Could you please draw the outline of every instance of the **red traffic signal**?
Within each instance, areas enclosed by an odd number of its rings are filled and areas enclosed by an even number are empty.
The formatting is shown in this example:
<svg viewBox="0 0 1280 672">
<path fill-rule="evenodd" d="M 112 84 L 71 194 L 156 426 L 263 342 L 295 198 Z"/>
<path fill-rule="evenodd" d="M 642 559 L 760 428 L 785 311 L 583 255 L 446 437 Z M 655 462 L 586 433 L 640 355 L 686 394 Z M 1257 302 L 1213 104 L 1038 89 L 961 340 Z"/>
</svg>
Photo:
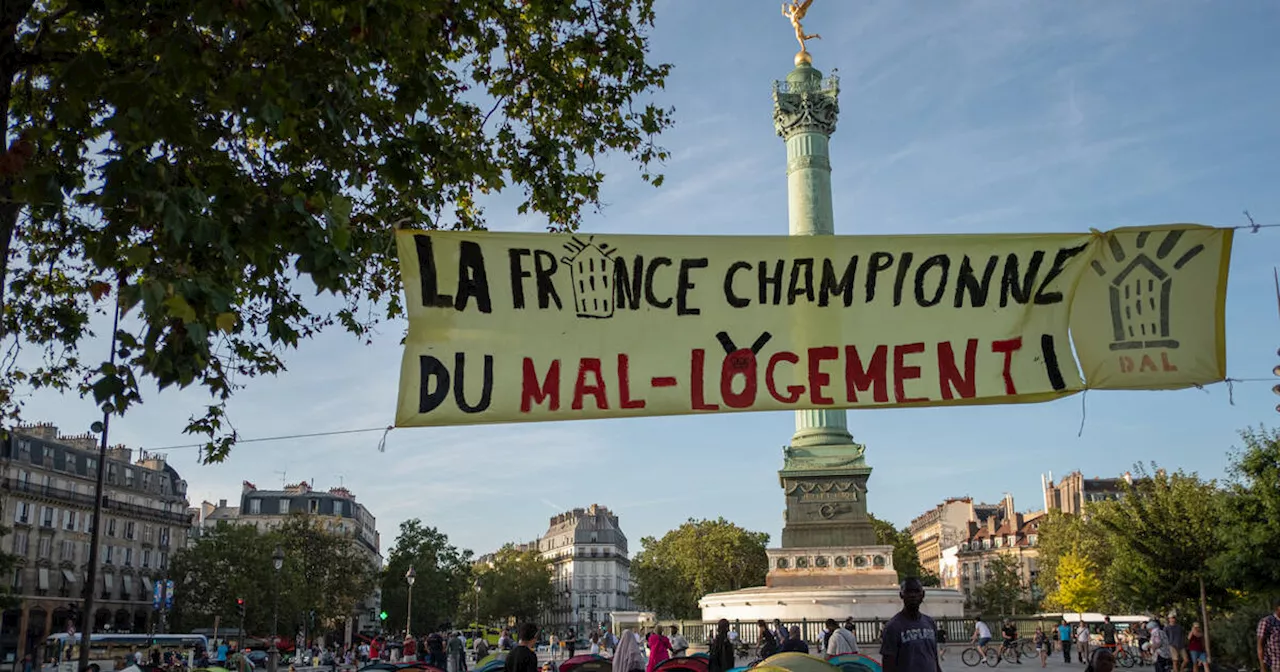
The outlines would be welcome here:
<svg viewBox="0 0 1280 672">
<path fill-rule="evenodd" d="M 244 598 L 237 598 L 237 604 L 242 607 L 245 603 L 245 602 Z"/>
</svg>

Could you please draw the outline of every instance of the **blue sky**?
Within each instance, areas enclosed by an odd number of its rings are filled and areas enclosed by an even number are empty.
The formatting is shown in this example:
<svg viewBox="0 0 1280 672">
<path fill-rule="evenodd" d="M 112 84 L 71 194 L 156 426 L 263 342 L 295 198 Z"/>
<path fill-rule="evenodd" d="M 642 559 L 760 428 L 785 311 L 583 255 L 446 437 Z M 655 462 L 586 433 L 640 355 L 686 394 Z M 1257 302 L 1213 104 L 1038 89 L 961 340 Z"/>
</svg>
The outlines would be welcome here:
<svg viewBox="0 0 1280 672">
<path fill-rule="evenodd" d="M 1275 158 L 1280 147 L 1280 44 L 1274 38 L 1280 6 L 1272 2 L 921 2 L 816 0 L 804 25 L 824 38 L 810 43 L 816 68 L 841 75 L 841 116 L 831 144 L 836 226 L 840 234 L 888 234 L 1069 231 L 1171 222 L 1239 226 L 1246 208 L 1261 222 L 1280 223 Z M 783 500 L 776 474 L 794 423 L 790 412 L 392 431 L 381 453 L 378 433 L 241 445 L 224 464 L 199 466 L 194 449 L 168 449 L 170 460 L 189 481 L 192 500 L 238 499 L 243 478 L 267 488 L 306 478 L 322 489 L 344 483 L 377 516 L 386 551 L 401 520 L 417 516 L 477 553 L 542 534 L 552 514 L 596 502 L 616 510 L 636 552 L 642 535 L 660 535 L 688 518 L 723 516 L 779 540 Z M 867 448 L 871 512 L 901 525 L 949 495 L 994 501 L 1011 491 L 1020 510 L 1041 508 L 1040 473 L 1114 475 L 1143 460 L 1219 477 L 1241 427 L 1280 421 L 1270 381 L 1176 392 L 1098 392 L 1047 404 L 946 409 L 864 410 L 850 413 L 850 430 Z M 660 0 L 652 55 L 676 67 L 658 101 L 675 107 L 676 126 L 661 142 L 672 151 L 665 187 L 652 189 L 623 160 L 612 161 L 604 212 L 587 218 L 586 231 L 681 234 L 785 234 L 787 227 L 784 146 L 772 129 L 770 85 L 790 71 L 797 44 L 776 2 Z M 382 426 L 393 421 L 403 324 L 386 324 L 371 347 L 334 331 L 292 353 L 287 374 L 251 383 L 232 403 L 232 420 L 244 438 Z M 1280 339 L 1271 265 L 1280 262 L 1280 230 L 1238 234 L 1232 264 L 1227 319 L 1229 375 L 1239 378 L 1270 377 Z M 190 442 L 180 429 L 207 401 L 200 391 L 155 393 L 112 427 L 112 441 L 151 449 Z M 91 402 L 38 394 L 27 403 L 26 418 L 56 422 L 67 433 L 84 431 L 96 417 Z M 538 230 L 542 222 L 515 214 L 512 197 L 492 199 L 487 219 L 493 229 Z"/>
</svg>

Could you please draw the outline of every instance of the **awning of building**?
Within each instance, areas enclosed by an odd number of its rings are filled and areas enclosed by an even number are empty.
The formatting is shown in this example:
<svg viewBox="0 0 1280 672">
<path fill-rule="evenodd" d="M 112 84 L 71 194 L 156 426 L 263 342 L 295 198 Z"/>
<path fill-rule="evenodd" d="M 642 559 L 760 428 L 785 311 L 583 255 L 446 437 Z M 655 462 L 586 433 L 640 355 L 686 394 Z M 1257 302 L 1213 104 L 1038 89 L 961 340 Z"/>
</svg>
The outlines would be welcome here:
<svg viewBox="0 0 1280 672">
<path fill-rule="evenodd" d="M 103 577 L 104 586 L 107 591 L 110 591 L 114 589 L 114 576 L 111 574 L 104 574 Z"/>
<path fill-rule="evenodd" d="M 62 572 L 64 578 L 67 583 L 72 584 L 76 583 L 76 578 L 73 572 L 67 569 L 63 569 Z"/>
<path fill-rule="evenodd" d="M 122 577 L 124 589 L 124 593 L 131 598 L 134 592 L 133 587 L 132 576 L 126 575 Z"/>
<path fill-rule="evenodd" d="M 38 588 L 41 590 L 49 590 L 49 582 L 50 576 L 48 568 L 43 567 L 38 569 Z"/>
</svg>

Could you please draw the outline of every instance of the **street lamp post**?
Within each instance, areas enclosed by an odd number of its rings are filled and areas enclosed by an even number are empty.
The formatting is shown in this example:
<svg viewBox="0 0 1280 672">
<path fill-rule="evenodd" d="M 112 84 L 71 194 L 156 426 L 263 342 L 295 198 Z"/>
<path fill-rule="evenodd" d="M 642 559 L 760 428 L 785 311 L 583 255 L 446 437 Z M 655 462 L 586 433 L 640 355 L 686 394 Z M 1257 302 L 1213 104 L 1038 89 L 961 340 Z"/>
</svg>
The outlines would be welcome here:
<svg viewBox="0 0 1280 672">
<path fill-rule="evenodd" d="M 404 575 L 408 585 L 408 598 L 405 637 L 411 637 L 411 622 L 412 604 L 413 586 L 416 579 L 416 573 L 415 568 L 411 566 Z"/>
<path fill-rule="evenodd" d="M 278 605 L 280 573 L 284 562 L 284 554 L 281 546 L 277 545 L 272 556 L 272 560 L 275 573 L 275 579 L 273 601 L 273 619 L 272 636 L 268 652 L 268 672 L 277 672 L 278 660 L 278 649 L 277 645 L 278 635 Z"/>
<path fill-rule="evenodd" d="M 482 585 L 481 581 L 477 579 L 474 589 L 475 593 L 475 622 L 478 628 L 480 623 L 478 613 L 478 603 L 481 591 L 481 587 Z"/>
</svg>

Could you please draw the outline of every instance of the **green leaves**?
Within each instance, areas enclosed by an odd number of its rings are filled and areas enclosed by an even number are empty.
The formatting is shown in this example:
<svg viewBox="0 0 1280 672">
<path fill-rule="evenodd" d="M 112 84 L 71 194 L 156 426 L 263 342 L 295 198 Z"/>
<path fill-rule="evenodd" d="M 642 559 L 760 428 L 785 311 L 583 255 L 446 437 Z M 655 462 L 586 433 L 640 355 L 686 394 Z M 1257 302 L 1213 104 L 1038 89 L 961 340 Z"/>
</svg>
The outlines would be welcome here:
<svg viewBox="0 0 1280 672">
<path fill-rule="evenodd" d="M 509 543 L 498 551 L 490 564 L 479 566 L 475 578 L 476 584 L 480 586 L 478 597 L 479 614 L 480 622 L 495 622 L 512 617 L 519 623 L 534 621 L 550 608 L 555 598 L 551 565 L 543 559 L 537 549 L 519 550 Z M 465 602 L 460 607 L 460 613 L 471 615 Z"/>
<path fill-rule="evenodd" d="M 383 608 L 389 613 L 388 621 L 394 629 L 401 629 L 406 621 L 409 588 L 405 576 L 411 566 L 415 571 L 411 622 L 415 631 L 420 633 L 454 620 L 455 615 L 461 613 L 468 617 L 473 613 L 471 570 L 471 552 L 459 549 L 452 545 L 445 534 L 415 518 L 403 522 L 380 579 Z"/>
<path fill-rule="evenodd" d="M 869 513 L 868 518 L 872 525 L 879 544 L 893 546 L 893 562 L 900 581 L 908 577 L 919 577 L 925 586 L 935 586 L 940 583 L 937 575 L 922 566 L 919 559 L 918 550 L 912 537 L 907 529 L 896 529 L 891 523 L 879 519 Z"/>
<path fill-rule="evenodd" d="M 635 602 L 657 612 L 660 618 L 700 618 L 698 599 L 705 594 L 763 585 L 768 571 L 768 563 L 765 551 L 769 537 L 768 533 L 750 532 L 720 517 L 716 520 L 690 520 L 658 540 L 648 536 L 640 541 L 644 549 L 633 559 L 631 574 Z"/>
<path fill-rule="evenodd" d="M 271 632 L 274 604 L 278 600 L 281 633 L 300 631 L 304 613 L 315 612 L 317 621 L 307 627 L 339 627 L 374 590 L 373 555 L 356 550 L 356 542 L 351 536 L 321 528 L 316 518 L 297 513 L 273 531 L 261 533 L 255 525 L 222 523 L 206 531 L 191 548 L 181 549 L 174 555 L 171 572 L 181 599 L 175 601 L 175 619 L 183 628 L 212 627 L 215 616 L 220 616 L 223 624 L 238 624 L 237 597 L 246 598 L 246 630 L 258 633 Z M 285 561 L 279 574 L 273 567 L 272 556 L 277 545 L 285 552 Z"/>
<path fill-rule="evenodd" d="M 0 204 L 15 200 L 22 207 L 0 207 L 2 267 L 0 334 L 46 352 L 52 366 L 0 376 L 0 416 L 14 415 L 14 382 L 70 388 L 87 372 L 77 353 L 103 283 L 117 288 L 131 315 L 122 329 L 133 339 L 121 368 L 163 386 L 203 385 L 221 406 L 235 390 L 229 382 L 283 370 L 283 351 L 336 323 L 362 337 L 381 319 L 400 314 L 398 269 L 388 237 L 397 226 L 485 227 L 484 195 L 508 188 L 523 194 L 516 211 L 539 213 L 554 230 L 573 230 L 600 202 L 599 159 L 614 152 L 629 155 L 646 179 L 661 184 L 653 165 L 667 157 L 654 138 L 671 124 L 670 110 L 648 102 L 671 68 L 648 62 L 648 32 L 653 20 L 653 0 L 584 0 L 580 2 L 471 0 L 435 3 L 396 0 L 356 6 L 339 0 L 288 2 L 197 0 L 186 3 L 113 0 L 70 6 L 63 0 L 38 0 L 18 20 L 17 31 L 0 31 L 0 50 L 18 55 L 0 65 L 17 95 L 4 100 L 11 136 L 24 138 L 6 153 L 6 165 L 21 166 L 15 174 L 0 174 Z M 192 419 L 187 431 L 211 438 L 205 459 L 220 460 L 232 438 L 211 415 Z M 339 307 L 303 299 L 315 290 L 339 296 Z"/>
</svg>

